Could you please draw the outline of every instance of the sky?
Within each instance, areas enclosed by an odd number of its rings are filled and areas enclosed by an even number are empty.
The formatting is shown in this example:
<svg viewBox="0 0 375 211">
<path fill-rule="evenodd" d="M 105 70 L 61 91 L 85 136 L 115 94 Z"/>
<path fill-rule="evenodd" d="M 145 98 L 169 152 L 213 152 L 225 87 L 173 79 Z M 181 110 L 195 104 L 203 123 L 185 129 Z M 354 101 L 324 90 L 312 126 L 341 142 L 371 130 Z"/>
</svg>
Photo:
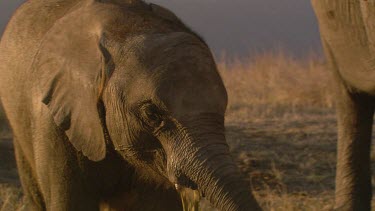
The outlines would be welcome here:
<svg viewBox="0 0 375 211">
<path fill-rule="evenodd" d="M 147 1 L 165 6 L 174 12 L 191 28 L 203 37 L 218 57 L 224 54 L 231 57 L 246 57 L 258 52 L 265 52 L 282 49 L 298 57 L 302 57 L 308 55 L 312 52 L 316 52 L 321 53 L 321 48 L 318 29 L 316 20 L 310 4 L 310 0 L 205 0 L 147 0 Z M 0 0 L 0 34 L 2 32 L 13 11 L 25 0 Z"/>
</svg>

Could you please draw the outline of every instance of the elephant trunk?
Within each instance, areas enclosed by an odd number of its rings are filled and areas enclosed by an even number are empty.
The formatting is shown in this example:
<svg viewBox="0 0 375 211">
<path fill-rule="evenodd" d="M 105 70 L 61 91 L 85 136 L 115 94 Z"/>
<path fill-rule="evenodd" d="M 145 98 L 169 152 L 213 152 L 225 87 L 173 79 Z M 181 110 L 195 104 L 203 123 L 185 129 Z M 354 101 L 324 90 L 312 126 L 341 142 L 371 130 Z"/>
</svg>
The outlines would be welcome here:
<svg viewBox="0 0 375 211">
<path fill-rule="evenodd" d="M 250 186 L 242 177 L 238 168 L 230 155 L 229 148 L 225 140 L 223 124 L 217 121 L 216 122 L 219 127 L 214 124 L 199 125 L 196 130 L 190 129 L 189 135 L 185 137 L 184 143 L 189 143 L 188 146 L 179 147 L 181 153 L 179 157 L 184 160 L 175 159 L 182 165 L 174 165 L 181 167 L 180 171 L 191 181 L 196 184 L 199 191 L 216 207 L 221 210 L 230 211 L 253 210 L 261 210 L 250 190 Z M 176 152 L 180 151 L 176 149 Z"/>
<path fill-rule="evenodd" d="M 192 160 L 191 166 L 197 166 L 185 171 L 186 173 L 197 185 L 199 190 L 213 205 L 221 210 L 231 210 L 235 211 L 246 210 L 260 210 L 250 190 L 250 185 L 246 183 L 240 175 L 240 173 L 237 167 L 229 155 L 228 150 L 218 150 L 225 153 L 215 153 L 211 152 L 207 153 L 209 147 L 201 149 L 200 155 L 196 161 Z M 216 152 L 220 146 L 212 146 Z M 226 148 L 223 145 L 222 148 Z"/>
</svg>

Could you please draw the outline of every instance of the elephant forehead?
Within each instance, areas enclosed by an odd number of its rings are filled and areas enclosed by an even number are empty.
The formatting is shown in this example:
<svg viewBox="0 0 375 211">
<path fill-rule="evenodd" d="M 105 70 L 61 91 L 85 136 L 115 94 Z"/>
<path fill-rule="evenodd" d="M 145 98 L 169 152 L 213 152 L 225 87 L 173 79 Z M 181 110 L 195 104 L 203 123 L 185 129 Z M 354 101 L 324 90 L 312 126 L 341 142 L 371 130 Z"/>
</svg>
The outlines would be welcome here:
<svg viewBox="0 0 375 211">
<path fill-rule="evenodd" d="M 178 78 L 174 80 L 166 80 L 160 83 L 156 90 L 156 95 L 158 99 L 163 102 L 170 112 L 179 115 L 179 114 L 184 115 L 198 113 L 216 113 L 223 114 L 225 111 L 227 103 L 227 95 L 224 87 L 221 82 L 208 77 L 188 77 L 184 78 Z"/>
<path fill-rule="evenodd" d="M 205 59 L 199 58 L 195 59 L 194 57 L 182 57 L 173 64 L 168 67 L 166 71 L 166 76 L 163 77 L 157 89 L 157 94 L 165 103 L 169 107 L 178 111 L 195 112 L 224 113 L 227 103 L 227 94 L 221 78 L 212 59 L 206 57 Z"/>
<path fill-rule="evenodd" d="M 190 34 L 182 33 L 170 33 L 168 34 L 158 34 L 138 35 L 130 38 L 119 48 L 123 51 L 115 51 L 114 58 L 116 64 L 116 68 L 110 82 L 117 81 L 116 87 L 122 87 L 126 96 L 131 102 L 135 102 L 149 98 L 154 99 L 164 105 L 171 111 L 224 113 L 227 102 L 227 94 L 220 76 L 217 70 L 216 65 L 208 48 L 197 38 Z"/>
</svg>

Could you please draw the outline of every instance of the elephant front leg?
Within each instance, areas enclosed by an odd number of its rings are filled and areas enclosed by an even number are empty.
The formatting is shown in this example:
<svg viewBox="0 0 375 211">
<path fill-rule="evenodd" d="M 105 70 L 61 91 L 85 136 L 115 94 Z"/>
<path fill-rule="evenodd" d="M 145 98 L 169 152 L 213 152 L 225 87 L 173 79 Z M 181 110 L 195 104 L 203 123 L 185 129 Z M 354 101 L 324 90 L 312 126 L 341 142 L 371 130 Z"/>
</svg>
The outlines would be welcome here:
<svg viewBox="0 0 375 211">
<path fill-rule="evenodd" d="M 39 152 L 34 155 L 36 166 L 36 178 L 44 200 L 44 210 L 51 211 L 80 211 L 84 210 L 97 211 L 99 210 L 99 200 L 94 187 L 91 188 L 90 185 L 84 176 L 78 162 L 78 154 L 68 142 L 54 133 L 53 129 L 50 129 L 45 133 L 40 132 L 41 136 L 34 140 L 34 151 Z M 53 137 L 48 139 L 43 137 Z"/>
<path fill-rule="evenodd" d="M 39 162 L 38 166 L 39 168 L 37 172 L 38 176 L 38 181 L 45 203 L 45 207 L 47 211 L 81 211 L 85 210 L 89 211 L 99 211 L 99 199 L 94 188 L 90 189 L 86 183 L 85 185 L 85 179 L 81 174 L 80 170 L 74 163 L 69 161 L 70 158 L 65 158 L 61 156 L 50 157 L 44 162 Z"/>
<path fill-rule="evenodd" d="M 371 183 L 370 158 L 371 137 L 374 111 L 374 99 L 368 95 L 355 93 L 351 93 L 340 83 L 338 90 L 337 106 L 338 126 L 338 140 L 336 181 L 335 208 L 339 210 L 371 210 L 371 200 L 372 196 Z"/>
</svg>

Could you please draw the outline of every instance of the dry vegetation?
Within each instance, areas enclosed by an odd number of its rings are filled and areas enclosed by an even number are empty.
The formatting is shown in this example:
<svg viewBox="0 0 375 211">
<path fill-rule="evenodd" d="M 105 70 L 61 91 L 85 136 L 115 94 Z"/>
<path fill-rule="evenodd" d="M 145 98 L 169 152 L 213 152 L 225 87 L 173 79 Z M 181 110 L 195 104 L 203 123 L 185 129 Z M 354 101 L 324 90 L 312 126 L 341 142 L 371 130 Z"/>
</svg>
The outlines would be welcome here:
<svg viewBox="0 0 375 211">
<path fill-rule="evenodd" d="M 278 118 L 282 115 L 298 114 L 301 108 L 333 108 L 333 97 L 330 85 L 330 72 L 326 70 L 326 67 L 321 58 L 312 54 L 311 56 L 301 59 L 296 59 L 281 51 L 276 52 L 261 54 L 247 60 L 227 62 L 222 62 L 218 65 L 228 91 L 229 99 L 229 119 L 234 113 L 247 119 L 247 117 L 256 118 Z M 246 110 L 246 114 L 240 112 Z"/>
<path fill-rule="evenodd" d="M 336 150 L 336 127 L 331 88 L 330 76 L 321 58 L 315 56 L 311 56 L 305 59 L 295 59 L 282 52 L 258 55 L 246 61 L 220 62 L 219 68 L 228 90 L 229 102 L 226 118 L 227 130 L 227 138 L 238 164 L 252 185 L 256 195 L 265 210 L 329 210 L 333 203 L 334 178 Z M 0 209 L 7 210 L 20 203 L 20 194 L 13 160 L 8 152 L 10 148 L 4 139 L 0 144 Z M 202 203 L 201 208 L 205 210 L 212 210 L 206 203 Z M 0 111 L 0 121 L 2 116 Z"/>
</svg>

